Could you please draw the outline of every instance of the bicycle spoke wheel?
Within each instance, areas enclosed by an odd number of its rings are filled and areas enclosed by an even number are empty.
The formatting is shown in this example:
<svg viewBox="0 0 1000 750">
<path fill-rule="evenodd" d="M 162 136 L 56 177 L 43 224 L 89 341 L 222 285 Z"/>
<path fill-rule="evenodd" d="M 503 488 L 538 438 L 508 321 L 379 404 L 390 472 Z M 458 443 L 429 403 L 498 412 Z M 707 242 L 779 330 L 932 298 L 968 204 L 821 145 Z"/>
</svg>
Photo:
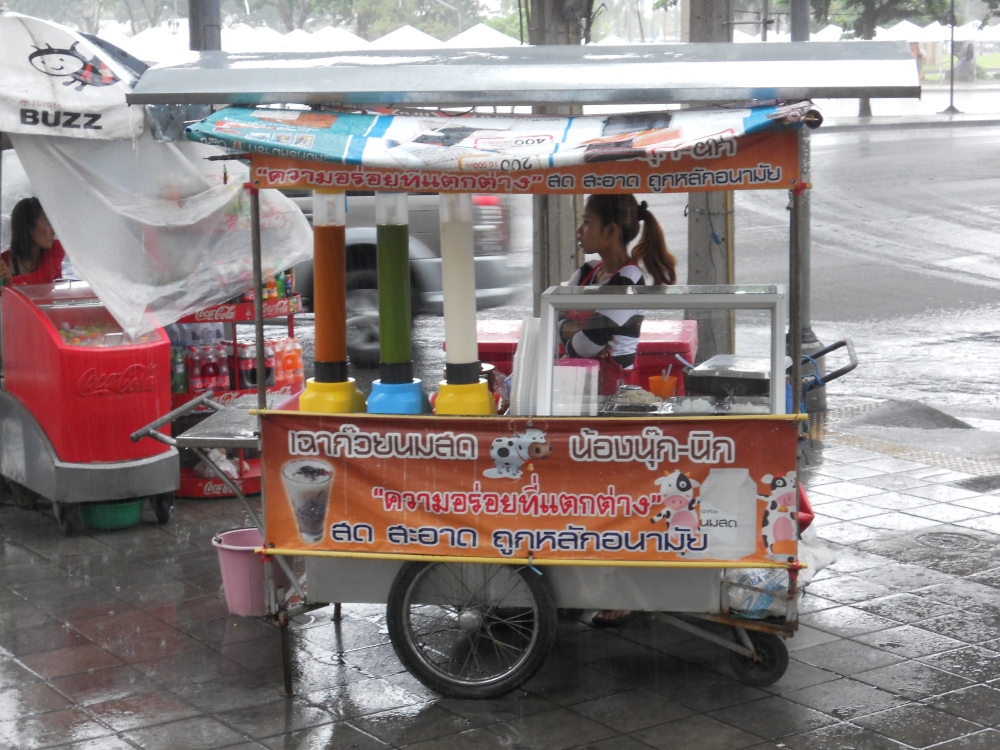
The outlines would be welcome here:
<svg viewBox="0 0 1000 750">
<path fill-rule="evenodd" d="M 557 621 L 555 608 L 546 580 L 535 572 L 506 565 L 456 563 L 410 563 L 399 571 L 390 593 L 387 616 L 390 637 L 401 662 L 424 684 L 442 694 L 462 698 L 483 698 L 503 695 L 522 684 L 538 671 L 554 641 Z"/>
</svg>

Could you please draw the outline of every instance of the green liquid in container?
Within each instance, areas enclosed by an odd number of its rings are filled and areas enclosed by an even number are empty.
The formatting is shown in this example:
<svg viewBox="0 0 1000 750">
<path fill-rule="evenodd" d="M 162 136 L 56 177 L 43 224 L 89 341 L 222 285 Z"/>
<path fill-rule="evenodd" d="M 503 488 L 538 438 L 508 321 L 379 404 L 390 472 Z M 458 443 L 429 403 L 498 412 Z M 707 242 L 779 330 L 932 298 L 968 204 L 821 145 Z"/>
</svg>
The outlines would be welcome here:
<svg viewBox="0 0 1000 750">
<path fill-rule="evenodd" d="M 380 342 L 380 361 L 389 364 L 404 364 L 412 361 L 411 328 L 411 301 L 408 246 L 409 241 L 408 224 L 379 224 L 377 228 L 377 253 Z"/>
</svg>

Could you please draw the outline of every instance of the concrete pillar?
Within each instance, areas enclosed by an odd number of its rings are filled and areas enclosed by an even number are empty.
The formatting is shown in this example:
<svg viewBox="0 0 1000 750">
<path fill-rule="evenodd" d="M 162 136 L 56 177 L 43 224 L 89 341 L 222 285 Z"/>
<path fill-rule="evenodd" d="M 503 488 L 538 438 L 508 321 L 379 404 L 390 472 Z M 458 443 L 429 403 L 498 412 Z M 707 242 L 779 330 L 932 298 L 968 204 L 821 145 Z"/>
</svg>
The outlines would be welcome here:
<svg viewBox="0 0 1000 750">
<path fill-rule="evenodd" d="M 533 287 L 534 315 L 540 314 L 540 295 L 546 289 L 568 279 L 579 264 L 575 235 L 578 197 L 569 195 L 540 195 L 533 198 L 534 229 L 533 233 L 534 267 Z M 545 0 L 531 6 L 531 14 L 528 20 L 528 42 L 534 45 L 555 44 L 580 44 L 588 31 L 593 5 L 593 0 Z M 532 109 L 537 114 L 564 115 L 582 114 L 582 107 L 536 106 Z"/>
<path fill-rule="evenodd" d="M 732 211 L 733 204 L 732 193 L 725 191 L 690 193 L 688 197 L 688 285 L 721 285 L 734 283 L 734 225 Z M 703 0 L 688 3 L 688 31 L 691 42 L 732 42 L 731 7 L 729 0 Z M 699 329 L 698 362 L 721 353 L 732 353 L 734 348 L 733 311 L 688 311 L 687 317 L 698 321 Z"/>
<path fill-rule="evenodd" d="M 221 23 L 220 0 L 189 0 L 189 49 L 198 51 L 221 50 Z"/>
</svg>

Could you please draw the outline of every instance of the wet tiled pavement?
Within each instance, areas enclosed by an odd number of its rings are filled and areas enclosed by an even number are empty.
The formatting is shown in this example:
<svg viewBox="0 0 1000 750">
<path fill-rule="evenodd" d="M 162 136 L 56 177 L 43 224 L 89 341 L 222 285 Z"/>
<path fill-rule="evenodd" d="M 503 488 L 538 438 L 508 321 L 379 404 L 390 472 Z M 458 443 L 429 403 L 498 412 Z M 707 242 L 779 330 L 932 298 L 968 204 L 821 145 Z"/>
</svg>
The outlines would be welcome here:
<svg viewBox="0 0 1000 750">
<path fill-rule="evenodd" d="M 64 537 L 54 519 L 40 512 L 0 505 L 0 750 L 57 747 L 79 750 L 146 750 L 360 748 L 482 749 L 643 748 L 886 750 L 933 747 L 942 750 L 1000 749 L 1000 491 L 1000 482 L 948 469 L 945 462 L 915 461 L 850 446 L 815 443 L 803 471 L 815 511 L 818 535 L 839 557 L 808 588 L 787 674 L 770 688 L 749 688 L 733 678 L 726 651 L 649 617 L 618 629 L 598 630 L 564 616 L 556 645 L 540 674 L 509 698 L 485 701 L 442 700 L 403 671 L 388 641 L 383 606 L 344 606 L 343 621 L 334 624 L 330 607 L 301 616 L 294 626 L 295 698 L 283 697 L 278 630 L 263 619 L 228 617 L 212 538 L 218 531 L 250 525 L 236 500 L 180 500 L 169 524 L 157 527 L 149 510 L 139 527 Z"/>
</svg>

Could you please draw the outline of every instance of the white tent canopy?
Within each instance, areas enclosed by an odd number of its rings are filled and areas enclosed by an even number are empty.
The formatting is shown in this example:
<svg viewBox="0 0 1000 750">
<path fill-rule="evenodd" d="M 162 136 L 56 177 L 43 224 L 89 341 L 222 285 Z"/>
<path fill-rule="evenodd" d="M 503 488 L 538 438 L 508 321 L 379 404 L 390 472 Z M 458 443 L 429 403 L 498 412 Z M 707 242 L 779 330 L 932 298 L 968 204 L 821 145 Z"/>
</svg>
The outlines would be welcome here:
<svg viewBox="0 0 1000 750">
<path fill-rule="evenodd" d="M 907 20 L 903 20 L 897 24 L 885 30 L 884 33 L 878 33 L 876 38 L 880 41 L 888 40 L 913 41 L 922 32 L 922 28 Z"/>
<path fill-rule="evenodd" d="M 616 46 L 628 44 L 627 41 L 613 34 L 611 34 L 606 37 L 596 42 L 591 42 L 591 44 L 602 45 Z"/>
<path fill-rule="evenodd" d="M 978 41 L 982 39 L 982 34 L 979 21 L 971 21 L 963 25 L 955 27 L 954 37 L 956 41 Z M 944 26 L 944 35 L 942 38 L 950 38 L 950 29 Z"/>
<path fill-rule="evenodd" d="M 826 41 L 835 42 L 840 40 L 843 33 L 843 28 L 834 24 L 830 24 L 821 30 L 810 35 L 810 41 Z"/>
<path fill-rule="evenodd" d="M 370 47 L 370 43 L 366 40 L 341 27 L 326 26 L 314 32 L 312 36 L 323 45 L 322 50 L 327 51 L 347 51 L 364 49 Z"/>
<path fill-rule="evenodd" d="M 135 57 L 146 62 L 159 62 L 175 58 L 189 49 L 189 36 L 187 20 L 183 19 L 173 30 L 165 25 L 147 29 L 126 40 L 121 48 Z"/>
<path fill-rule="evenodd" d="M 443 42 L 409 25 L 406 25 L 371 42 L 371 49 L 390 49 L 394 50 L 405 49 L 427 49 L 443 47 Z"/>
<path fill-rule="evenodd" d="M 445 46 L 455 48 L 484 48 L 520 46 L 521 42 L 483 23 L 479 23 L 445 42 Z"/>
</svg>

